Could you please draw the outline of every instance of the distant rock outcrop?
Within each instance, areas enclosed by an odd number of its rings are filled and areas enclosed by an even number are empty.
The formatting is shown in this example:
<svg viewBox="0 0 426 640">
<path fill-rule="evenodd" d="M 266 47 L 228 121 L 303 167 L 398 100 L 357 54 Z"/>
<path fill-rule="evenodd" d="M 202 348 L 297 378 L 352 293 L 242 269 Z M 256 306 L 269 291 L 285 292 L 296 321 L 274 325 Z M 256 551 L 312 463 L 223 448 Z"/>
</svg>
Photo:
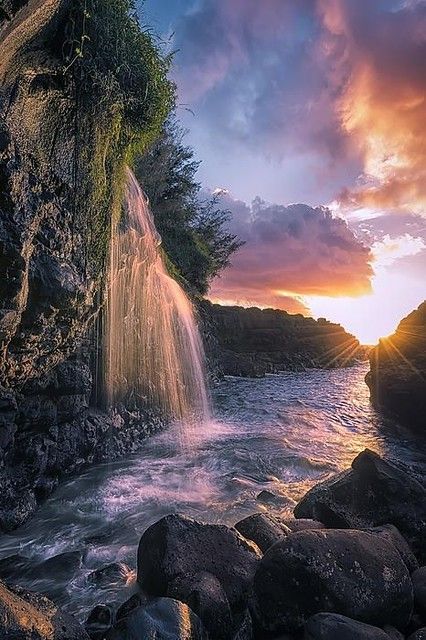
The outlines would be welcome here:
<svg viewBox="0 0 426 640">
<path fill-rule="evenodd" d="M 257 377 L 283 370 L 295 371 L 313 367 L 332 368 L 351 365 L 366 358 L 366 350 L 353 335 L 346 332 L 343 327 L 321 318 L 317 320 L 305 317 L 300 314 L 292 315 L 284 311 L 273 309 L 246 308 L 235 306 L 223 306 L 204 301 L 201 306 L 201 312 L 204 317 L 210 339 L 206 340 L 209 359 L 214 361 L 218 370 L 226 375 Z"/>
<path fill-rule="evenodd" d="M 376 406 L 387 410 L 396 416 L 409 427 L 416 430 L 424 430 L 426 426 L 426 300 L 419 307 L 400 322 L 394 334 L 386 338 L 382 338 L 370 354 L 370 370 L 366 377 L 366 381 L 370 389 L 372 401 Z"/>
</svg>

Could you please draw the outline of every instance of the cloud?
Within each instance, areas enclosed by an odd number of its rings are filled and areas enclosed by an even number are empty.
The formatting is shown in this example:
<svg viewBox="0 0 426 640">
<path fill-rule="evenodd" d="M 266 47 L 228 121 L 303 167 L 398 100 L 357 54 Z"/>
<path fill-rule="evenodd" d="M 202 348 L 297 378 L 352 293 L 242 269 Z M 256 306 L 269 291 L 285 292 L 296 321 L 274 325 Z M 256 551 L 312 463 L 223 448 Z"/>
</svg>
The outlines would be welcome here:
<svg viewBox="0 0 426 640">
<path fill-rule="evenodd" d="M 340 114 L 342 128 L 359 148 L 363 158 L 364 173 L 357 188 L 348 188 L 340 196 L 345 207 L 399 208 L 425 213 L 426 209 L 426 80 L 426 5 L 425 1 L 373 3 L 369 0 L 319 0 L 318 4 L 325 31 L 323 38 L 323 49 L 328 60 L 328 65 L 340 78 L 335 108 Z"/>
<path fill-rule="evenodd" d="M 374 263 L 376 268 L 388 267 L 398 260 L 416 255 L 426 249 L 426 244 L 422 238 L 418 237 L 413 237 L 407 233 L 403 235 L 395 237 L 386 234 L 380 241 L 376 241 L 371 248 L 374 258 Z"/>
<path fill-rule="evenodd" d="M 231 266 L 214 281 L 209 295 L 215 300 L 240 302 L 288 309 L 308 313 L 302 297 L 306 295 L 333 296 L 359 296 L 371 292 L 371 279 L 373 272 L 370 262 L 372 258 L 369 249 L 359 242 L 343 219 L 333 217 L 330 211 L 323 207 L 314 208 L 303 204 L 284 206 L 264 203 L 259 197 L 249 206 L 224 194 L 221 203 L 233 212 L 231 230 L 247 243 L 234 255 Z"/>
</svg>

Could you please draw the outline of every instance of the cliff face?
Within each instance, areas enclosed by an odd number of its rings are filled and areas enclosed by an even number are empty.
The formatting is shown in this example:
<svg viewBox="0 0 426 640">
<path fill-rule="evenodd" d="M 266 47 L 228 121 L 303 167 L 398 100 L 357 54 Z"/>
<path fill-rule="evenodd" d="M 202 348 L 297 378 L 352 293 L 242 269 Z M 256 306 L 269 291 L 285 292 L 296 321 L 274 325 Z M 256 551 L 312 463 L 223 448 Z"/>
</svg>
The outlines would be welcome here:
<svg viewBox="0 0 426 640">
<path fill-rule="evenodd" d="M 91 14 L 82 2 L 67 0 L 9 0 L 0 13 L 0 439 L 0 532 L 24 521 L 40 499 L 52 490 L 59 476 L 89 461 L 101 460 L 137 443 L 142 427 L 136 432 L 134 417 L 128 417 L 129 429 L 124 433 L 113 420 L 88 409 L 94 389 L 87 339 L 100 307 L 111 217 L 121 199 L 120 186 L 126 150 L 135 136 L 132 126 L 151 128 L 161 109 L 152 117 L 145 113 L 154 100 L 132 83 L 134 75 L 139 80 L 147 72 L 141 60 L 142 72 L 137 65 L 131 78 L 113 74 L 124 67 L 123 61 L 110 56 L 129 55 L 125 47 L 135 47 L 143 37 L 131 22 L 129 29 L 135 41 L 120 48 L 119 31 L 127 21 L 127 3 L 97 1 Z M 103 23 L 112 39 L 112 52 L 96 42 Z M 113 11 L 121 20 L 115 34 L 113 22 L 103 19 L 102 11 Z M 142 97 L 125 102 L 123 86 L 128 86 Z"/>
<path fill-rule="evenodd" d="M 426 424 L 426 302 L 423 302 L 419 307 L 400 322 L 395 333 L 388 337 L 381 339 L 370 355 L 370 370 L 366 377 L 366 381 L 370 389 L 372 402 L 378 407 L 389 411 L 395 415 L 410 428 L 424 431 Z"/>
<path fill-rule="evenodd" d="M 332 368 L 350 365 L 365 358 L 365 350 L 353 336 L 349 334 L 340 326 L 322 319 L 316 320 L 298 315 L 292 315 L 280 310 L 221 306 L 205 302 L 202 306 L 202 312 L 210 337 L 207 349 L 210 360 L 216 363 L 217 369 L 226 375 L 237 375 L 255 377 L 283 370 L 301 370 L 312 367 Z"/>
</svg>

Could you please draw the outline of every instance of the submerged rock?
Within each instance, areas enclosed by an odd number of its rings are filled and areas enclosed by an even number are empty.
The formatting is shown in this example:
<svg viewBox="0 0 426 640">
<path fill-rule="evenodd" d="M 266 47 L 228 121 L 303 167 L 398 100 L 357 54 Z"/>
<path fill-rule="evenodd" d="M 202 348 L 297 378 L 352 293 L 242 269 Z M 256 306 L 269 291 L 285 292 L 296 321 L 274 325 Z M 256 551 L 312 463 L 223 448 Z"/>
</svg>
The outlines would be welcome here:
<svg viewBox="0 0 426 640">
<path fill-rule="evenodd" d="M 253 608 L 260 632 L 298 631 L 308 618 L 316 613 L 325 611 L 337 613 L 378 626 L 386 624 L 403 627 L 409 622 L 413 604 L 413 589 L 408 570 L 394 546 L 379 536 L 361 531 L 347 530 L 313 530 L 294 533 L 283 539 L 266 552 L 257 569 L 254 580 Z"/>
<path fill-rule="evenodd" d="M 305 626 L 305 640 L 389 640 L 389 635 L 379 628 L 349 618 L 338 614 L 328 613 L 320 613 L 311 617 L 307 622 Z"/>
<path fill-rule="evenodd" d="M 91 639 L 92 640 L 103 640 L 107 632 L 111 629 L 114 622 L 114 616 L 112 608 L 107 605 L 98 605 L 93 608 L 88 617 L 85 624 L 85 629 Z"/>
<path fill-rule="evenodd" d="M 32 593 L 16 587 L 7 587 L 0 581 L 0 638 L 15 640 L 89 640 L 89 637 L 81 625 L 72 617 L 64 613 L 52 602 L 42 595 Z"/>
<path fill-rule="evenodd" d="M 157 598 L 145 606 L 141 606 L 131 610 L 128 615 L 121 619 L 106 636 L 107 640 L 208 640 L 200 620 L 186 604 L 170 598 Z"/>
<path fill-rule="evenodd" d="M 380 457 L 377 453 L 366 449 L 353 460 L 351 469 L 335 476 L 315 486 L 300 500 L 294 511 L 295 518 L 313 518 L 319 520 L 329 527 L 347 528 L 363 528 L 392 523 L 405 537 L 420 560 L 426 552 L 426 490 L 417 478 L 406 469 Z"/>
<path fill-rule="evenodd" d="M 246 609 L 256 567 L 261 554 L 257 546 L 244 538 L 233 528 L 222 525 L 203 524 L 181 515 L 170 515 L 163 518 L 148 529 L 141 538 L 138 551 L 138 581 L 142 588 L 152 595 L 173 597 L 196 606 L 201 617 L 207 628 L 217 634 L 217 625 L 214 619 L 228 620 L 228 610 L 231 615 L 232 625 L 235 631 L 240 619 Z"/>
<path fill-rule="evenodd" d="M 235 528 L 246 538 L 256 543 L 260 550 L 264 552 L 284 536 L 288 535 L 292 531 L 285 525 L 280 523 L 280 521 L 273 517 L 263 513 L 259 513 L 248 516 L 235 524 Z"/>
<path fill-rule="evenodd" d="M 98 587 L 107 586 L 113 583 L 125 583 L 130 574 L 131 571 L 128 566 L 123 563 L 118 563 L 114 562 L 99 568 L 91 572 L 87 577 L 88 582 L 97 585 Z"/>
</svg>

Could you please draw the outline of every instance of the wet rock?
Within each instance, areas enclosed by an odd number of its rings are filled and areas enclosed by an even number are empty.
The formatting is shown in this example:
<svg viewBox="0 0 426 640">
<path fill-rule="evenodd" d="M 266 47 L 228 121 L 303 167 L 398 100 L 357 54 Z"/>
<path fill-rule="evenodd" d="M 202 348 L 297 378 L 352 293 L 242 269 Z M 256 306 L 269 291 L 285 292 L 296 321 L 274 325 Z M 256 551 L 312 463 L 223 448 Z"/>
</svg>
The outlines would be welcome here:
<svg viewBox="0 0 426 640">
<path fill-rule="evenodd" d="M 148 529 L 141 538 L 138 551 L 138 582 L 144 590 L 153 595 L 162 596 L 171 595 L 185 602 L 193 597 L 199 600 L 200 612 L 207 601 L 214 601 L 218 611 L 225 616 L 226 602 L 223 598 L 225 595 L 234 620 L 246 610 L 254 573 L 261 554 L 257 546 L 242 537 L 235 529 L 221 525 L 202 524 L 184 516 L 170 515 L 163 518 Z M 206 574 L 212 575 L 211 580 Z"/>
<path fill-rule="evenodd" d="M 312 530 L 294 533 L 281 540 L 268 550 L 259 564 L 254 579 L 254 590 L 253 607 L 260 633 L 298 631 L 310 616 L 323 611 L 342 614 L 351 618 L 377 626 L 388 624 L 403 628 L 410 619 L 413 603 L 412 585 L 408 570 L 394 546 L 380 536 L 366 532 L 350 530 Z"/>
<path fill-rule="evenodd" d="M 300 518 L 301 519 L 291 518 L 279 520 L 284 524 L 293 532 L 305 530 L 320 529 L 324 529 L 325 525 L 317 520 Z"/>
<path fill-rule="evenodd" d="M 406 468 L 381 458 L 377 453 L 366 449 L 353 460 L 351 469 L 335 476 L 315 486 L 303 497 L 294 510 L 295 518 L 312 518 L 320 520 L 328 527 L 345 528 L 363 528 L 393 523 L 407 540 L 421 562 L 426 552 L 424 541 L 426 537 L 426 490 L 419 480 Z"/>
<path fill-rule="evenodd" d="M 410 574 L 418 568 L 419 564 L 409 545 L 405 539 L 394 525 L 388 524 L 377 527 L 373 527 L 365 530 L 381 536 L 389 542 L 394 545 L 408 569 Z"/>
<path fill-rule="evenodd" d="M 247 517 L 235 524 L 235 528 L 246 538 L 256 543 L 262 552 L 264 552 L 284 536 L 289 534 L 291 531 L 286 525 L 282 524 L 276 519 L 264 513 L 258 513 Z"/>
<path fill-rule="evenodd" d="M 95 584 L 99 587 L 106 586 L 115 583 L 125 582 L 130 573 L 129 567 L 123 563 L 111 563 L 109 564 L 97 569 L 90 573 L 87 578 L 88 582 Z"/>
<path fill-rule="evenodd" d="M 212 573 L 201 572 L 195 576 L 187 577 L 180 576 L 169 585 L 168 594 L 171 597 L 175 597 L 186 602 L 192 610 L 199 616 L 207 630 L 210 637 L 219 640 L 224 640 L 233 637 L 234 625 L 234 620 L 228 600 L 227 596 L 220 582 Z"/>
<path fill-rule="evenodd" d="M 158 598 L 146 605 L 132 609 L 127 616 L 118 621 L 111 631 L 107 635 L 107 640 L 207 640 L 207 636 L 199 619 L 186 604 L 170 598 Z"/>
<path fill-rule="evenodd" d="M 37 594 L 31 593 L 17 587 L 7 587 L 0 581 L 0 637 L 5 639 L 18 640 L 88 640 L 89 637 L 83 628 L 75 619 L 61 611 L 58 607 L 45 597 Z"/>
<path fill-rule="evenodd" d="M 127 616 L 130 612 L 139 607 L 144 606 L 148 603 L 148 599 L 141 591 L 135 593 L 118 608 L 116 614 L 116 619 L 117 621 Z"/>
<path fill-rule="evenodd" d="M 349 618 L 338 614 L 328 613 L 319 613 L 309 618 L 305 625 L 305 640 L 389 640 L 389 636 L 381 629 Z"/>
<path fill-rule="evenodd" d="M 24 578 L 32 572 L 34 568 L 33 562 L 27 557 L 16 554 L 0 559 L 0 579 L 13 583 L 19 581 L 20 578 Z"/>
<path fill-rule="evenodd" d="M 422 627 L 424 628 L 419 629 L 409 636 L 408 640 L 426 640 L 426 627 Z"/>
<path fill-rule="evenodd" d="M 84 553 L 81 549 L 75 551 L 65 552 L 49 558 L 40 563 L 36 564 L 33 570 L 34 574 L 40 578 L 47 578 L 55 580 L 70 580 L 81 567 Z"/>
<path fill-rule="evenodd" d="M 392 640 L 405 640 L 405 638 L 403 634 L 397 629 L 396 628 L 389 625 L 384 625 L 383 630 Z"/>
<path fill-rule="evenodd" d="M 278 495 L 268 490 L 263 490 L 256 496 L 256 500 L 266 505 L 270 505 L 282 507 L 291 504 L 295 505 L 291 499 L 287 497 L 282 495 Z"/>
<path fill-rule="evenodd" d="M 416 570 L 411 576 L 413 584 L 414 594 L 414 600 L 416 608 L 420 612 L 426 617 L 426 565 Z"/>
<path fill-rule="evenodd" d="M 108 605 L 98 605 L 93 608 L 88 617 L 85 624 L 85 629 L 91 639 L 92 640 L 103 640 L 107 632 L 112 628 L 114 621 L 113 609 Z"/>
</svg>

